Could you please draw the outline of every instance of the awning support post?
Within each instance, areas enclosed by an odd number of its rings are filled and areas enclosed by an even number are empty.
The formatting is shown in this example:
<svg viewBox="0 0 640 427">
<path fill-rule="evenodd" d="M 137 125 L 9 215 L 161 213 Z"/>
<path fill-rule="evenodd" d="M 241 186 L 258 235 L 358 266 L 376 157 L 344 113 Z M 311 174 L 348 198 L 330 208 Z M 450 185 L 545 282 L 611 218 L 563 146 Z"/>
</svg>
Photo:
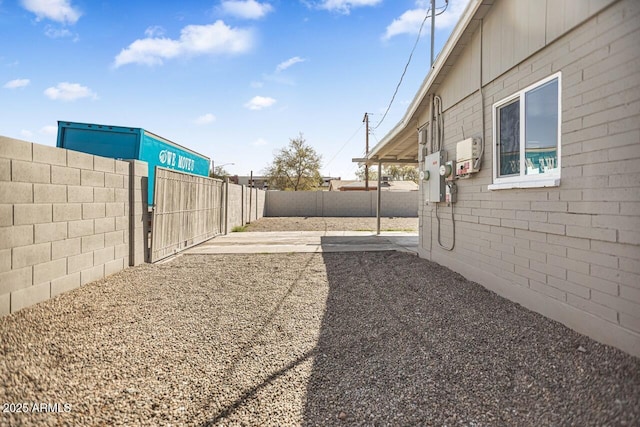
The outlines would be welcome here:
<svg viewBox="0 0 640 427">
<path fill-rule="evenodd" d="M 381 204 L 381 193 L 382 171 L 382 163 L 380 160 L 378 163 L 378 172 L 377 195 L 377 226 L 376 231 L 377 229 L 377 235 L 380 235 L 380 226 Z"/>
</svg>

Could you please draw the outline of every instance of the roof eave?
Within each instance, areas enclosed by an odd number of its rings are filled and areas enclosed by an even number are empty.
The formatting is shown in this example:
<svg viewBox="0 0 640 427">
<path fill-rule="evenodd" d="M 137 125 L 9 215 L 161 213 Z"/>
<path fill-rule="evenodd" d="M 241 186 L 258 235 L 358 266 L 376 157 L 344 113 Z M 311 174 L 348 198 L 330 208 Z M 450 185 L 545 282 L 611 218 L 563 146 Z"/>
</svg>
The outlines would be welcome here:
<svg viewBox="0 0 640 427">
<path fill-rule="evenodd" d="M 401 121 L 396 124 L 367 155 L 365 159 L 372 160 L 378 157 L 378 153 L 389 144 L 403 131 L 404 131 L 416 115 L 424 99 L 429 93 L 436 79 L 442 70 L 453 50 L 477 13 L 484 0 L 471 0 L 466 8 L 448 40 L 437 58 L 405 113 Z"/>
</svg>

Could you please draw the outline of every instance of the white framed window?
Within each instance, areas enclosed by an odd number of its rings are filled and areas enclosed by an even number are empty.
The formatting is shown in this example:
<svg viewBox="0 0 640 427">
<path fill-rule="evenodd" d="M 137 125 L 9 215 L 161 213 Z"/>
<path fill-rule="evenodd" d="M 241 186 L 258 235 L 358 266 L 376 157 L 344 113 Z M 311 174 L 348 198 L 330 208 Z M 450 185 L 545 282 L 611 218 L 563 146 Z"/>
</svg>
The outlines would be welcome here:
<svg viewBox="0 0 640 427">
<path fill-rule="evenodd" d="M 487 187 L 491 190 L 514 188 L 549 187 L 560 185 L 561 157 L 561 73 L 558 72 L 498 102 L 493 105 L 493 150 L 494 154 L 493 171 L 493 183 Z"/>
</svg>

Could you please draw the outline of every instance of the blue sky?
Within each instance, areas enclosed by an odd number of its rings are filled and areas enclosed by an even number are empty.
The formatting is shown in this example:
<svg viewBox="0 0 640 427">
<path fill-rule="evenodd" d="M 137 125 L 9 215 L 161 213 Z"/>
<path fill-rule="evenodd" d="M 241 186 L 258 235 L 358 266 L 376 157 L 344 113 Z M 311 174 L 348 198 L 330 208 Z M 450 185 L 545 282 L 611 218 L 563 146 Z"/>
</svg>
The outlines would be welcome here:
<svg viewBox="0 0 640 427">
<path fill-rule="evenodd" d="M 237 175 L 260 174 L 273 158 L 273 153 L 301 133 L 323 158 L 322 174 L 350 178 L 358 167 L 350 159 L 364 155 L 365 134 L 362 118 L 369 111 L 372 133 L 369 146 L 373 147 L 401 118 L 429 69 L 430 47 L 430 19 L 426 22 L 421 39 L 393 104 L 384 121 L 380 123 L 408 59 L 429 2 L 422 0 L 242 0 L 176 1 L 0 0 L 0 135 L 55 146 L 57 120 L 140 127 L 211 157 L 217 165 L 235 163 L 224 168 Z M 436 53 L 443 46 L 469 0 L 450 0 L 446 11 L 436 18 Z M 437 8 L 444 7 L 445 0 L 436 1 Z"/>
</svg>

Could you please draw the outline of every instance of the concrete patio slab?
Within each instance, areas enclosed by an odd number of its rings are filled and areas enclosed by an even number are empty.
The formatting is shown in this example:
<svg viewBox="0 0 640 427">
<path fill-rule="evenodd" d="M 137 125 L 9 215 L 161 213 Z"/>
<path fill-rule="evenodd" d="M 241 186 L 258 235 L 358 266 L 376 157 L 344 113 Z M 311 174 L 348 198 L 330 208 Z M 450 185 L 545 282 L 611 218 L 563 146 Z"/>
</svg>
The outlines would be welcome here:
<svg viewBox="0 0 640 427">
<path fill-rule="evenodd" d="M 369 232 L 345 231 L 278 231 L 276 232 L 249 232 L 233 233 L 223 236 L 219 236 L 183 252 L 185 254 L 197 255 L 210 254 L 280 253 L 293 253 L 297 252 L 308 253 L 341 252 L 395 251 L 412 253 L 417 255 L 418 233 L 394 232 L 384 232 L 379 235 Z"/>
</svg>

